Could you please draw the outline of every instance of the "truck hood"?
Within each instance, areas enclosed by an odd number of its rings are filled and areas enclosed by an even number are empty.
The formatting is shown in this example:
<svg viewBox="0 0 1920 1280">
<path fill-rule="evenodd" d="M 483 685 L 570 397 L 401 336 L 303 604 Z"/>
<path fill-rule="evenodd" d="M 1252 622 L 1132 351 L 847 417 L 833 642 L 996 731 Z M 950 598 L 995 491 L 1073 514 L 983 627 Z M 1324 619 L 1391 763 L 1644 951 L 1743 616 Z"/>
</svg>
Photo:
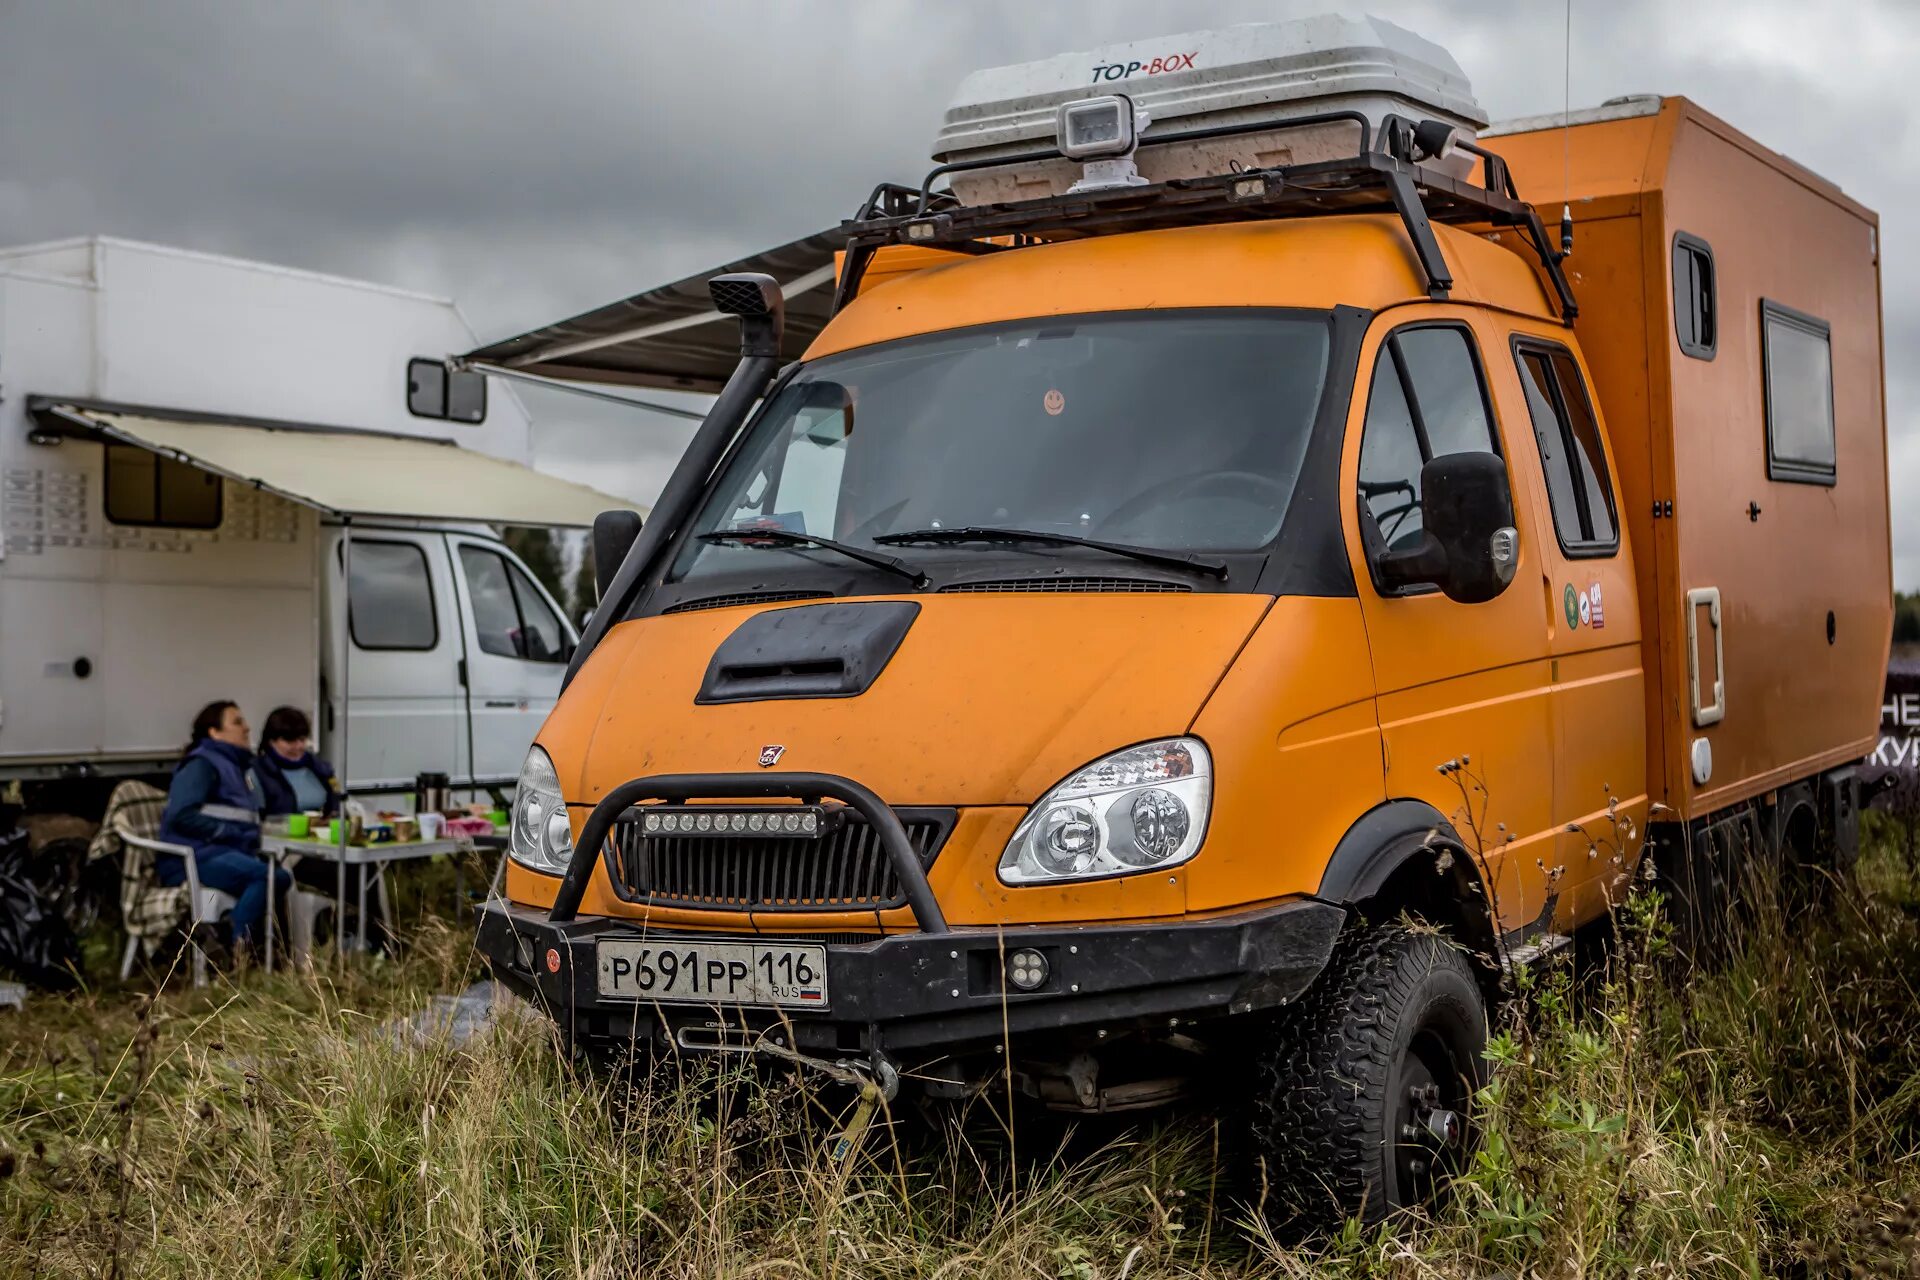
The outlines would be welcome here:
<svg viewBox="0 0 1920 1280">
<path fill-rule="evenodd" d="M 696 700 L 716 648 L 759 609 L 729 608 L 632 620 L 613 629 L 589 659 L 541 734 L 569 796 L 592 803 L 624 781 L 656 773 L 821 771 L 852 777 L 894 805 L 1027 805 L 1077 767 L 1134 742 L 1184 733 L 1272 601 L 1266 596 L 1179 593 L 1146 595 L 933 595 L 919 598 L 920 610 L 877 678 L 858 695 L 701 704 Z M 777 763 L 762 770 L 762 751 L 780 746 Z"/>
</svg>

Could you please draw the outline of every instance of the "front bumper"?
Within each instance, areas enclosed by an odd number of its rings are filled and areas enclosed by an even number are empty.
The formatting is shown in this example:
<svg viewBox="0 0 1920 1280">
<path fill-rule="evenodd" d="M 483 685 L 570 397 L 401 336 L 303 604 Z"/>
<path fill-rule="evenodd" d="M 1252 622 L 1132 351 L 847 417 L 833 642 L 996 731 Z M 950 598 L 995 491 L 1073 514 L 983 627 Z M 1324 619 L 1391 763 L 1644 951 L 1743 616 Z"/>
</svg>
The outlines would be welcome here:
<svg viewBox="0 0 1920 1280">
<path fill-rule="evenodd" d="M 1008 1037 L 1098 1029 L 1114 1032 L 1279 1006 L 1301 994 L 1324 966 L 1346 916 L 1342 908 L 1310 899 L 1204 920 L 1113 926 L 1028 926 L 898 934 L 860 944 L 826 943 L 833 1007 L 818 1013 L 636 1003 L 599 997 L 596 947 L 601 939 L 674 936 L 672 932 L 608 917 L 553 920 L 542 909 L 492 901 L 480 907 L 477 945 L 500 981 L 544 1007 L 573 1041 L 625 1041 L 662 1034 L 688 1047 L 739 1047 L 741 1037 L 778 1026 L 800 1052 L 882 1054 L 897 1051 L 954 1053 L 986 1048 Z M 1003 956 L 1018 948 L 1037 948 L 1049 959 L 1049 980 L 1030 994 L 1007 989 L 1002 980 Z M 689 931 L 680 936 L 726 936 Z"/>
</svg>

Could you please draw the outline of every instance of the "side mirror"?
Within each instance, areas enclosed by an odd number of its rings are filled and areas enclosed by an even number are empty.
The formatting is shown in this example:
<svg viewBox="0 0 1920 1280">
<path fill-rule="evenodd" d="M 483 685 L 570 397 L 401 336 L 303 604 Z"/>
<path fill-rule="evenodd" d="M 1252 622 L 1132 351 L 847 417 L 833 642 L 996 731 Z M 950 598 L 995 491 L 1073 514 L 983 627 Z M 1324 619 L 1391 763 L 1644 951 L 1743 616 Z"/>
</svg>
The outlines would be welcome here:
<svg viewBox="0 0 1920 1280">
<path fill-rule="evenodd" d="M 1426 463 L 1421 474 L 1423 532 L 1418 546 L 1384 553 L 1375 561 L 1383 583 L 1390 587 L 1436 584 L 1455 602 L 1471 604 L 1493 600 L 1510 584 L 1517 567 L 1519 546 L 1505 462 L 1496 455 L 1484 452 L 1443 455 Z"/>
<path fill-rule="evenodd" d="M 602 511 L 596 516 L 592 527 L 591 540 L 596 591 L 597 597 L 604 598 L 619 569 L 641 532 L 642 520 L 638 513 L 624 509 Z"/>
</svg>

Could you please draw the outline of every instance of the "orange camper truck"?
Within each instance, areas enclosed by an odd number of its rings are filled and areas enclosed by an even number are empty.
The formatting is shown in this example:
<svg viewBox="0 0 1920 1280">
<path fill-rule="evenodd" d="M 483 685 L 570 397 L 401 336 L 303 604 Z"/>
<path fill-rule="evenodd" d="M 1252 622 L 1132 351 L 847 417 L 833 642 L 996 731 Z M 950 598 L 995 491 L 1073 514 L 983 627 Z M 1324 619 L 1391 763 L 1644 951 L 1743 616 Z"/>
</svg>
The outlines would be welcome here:
<svg viewBox="0 0 1920 1280">
<path fill-rule="evenodd" d="M 1377 1217 L 1420 1199 L 1468 1150 L 1488 1012 L 1506 976 L 1604 916 L 1653 856 L 1688 903 L 1707 907 L 1760 861 L 1842 857 L 1855 846 L 1856 762 L 1873 748 L 1892 617 L 1876 219 L 1836 188 L 1679 98 L 1628 98 L 1572 117 L 1489 129 L 1457 64 L 1439 47 L 1374 19 L 1322 18 L 1137 42 L 974 75 L 962 86 L 924 182 L 878 187 L 843 228 L 464 356 L 471 369 L 718 392 L 645 526 L 619 512 L 595 529 L 601 600 L 518 783 L 505 895 L 480 911 L 479 942 L 501 980 L 543 1005 L 575 1045 L 640 1054 L 763 1053 L 942 1098 L 1011 1087 L 1048 1106 L 1087 1113 L 1146 1107 L 1203 1087 L 1241 1118 L 1279 1218 Z"/>
</svg>

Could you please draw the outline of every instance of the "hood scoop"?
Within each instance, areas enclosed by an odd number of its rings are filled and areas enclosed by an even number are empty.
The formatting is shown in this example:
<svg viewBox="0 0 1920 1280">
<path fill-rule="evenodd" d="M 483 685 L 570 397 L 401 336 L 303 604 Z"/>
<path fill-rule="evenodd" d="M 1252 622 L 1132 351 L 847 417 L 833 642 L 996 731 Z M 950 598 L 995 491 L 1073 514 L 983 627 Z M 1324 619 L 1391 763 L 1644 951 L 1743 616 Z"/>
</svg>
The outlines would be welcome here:
<svg viewBox="0 0 1920 1280">
<path fill-rule="evenodd" d="M 893 601 L 821 604 L 766 611 L 745 620 L 715 649 L 694 702 L 708 704 L 783 699 L 856 697 L 866 691 L 890 661 L 921 610 L 918 601 Z"/>
</svg>

